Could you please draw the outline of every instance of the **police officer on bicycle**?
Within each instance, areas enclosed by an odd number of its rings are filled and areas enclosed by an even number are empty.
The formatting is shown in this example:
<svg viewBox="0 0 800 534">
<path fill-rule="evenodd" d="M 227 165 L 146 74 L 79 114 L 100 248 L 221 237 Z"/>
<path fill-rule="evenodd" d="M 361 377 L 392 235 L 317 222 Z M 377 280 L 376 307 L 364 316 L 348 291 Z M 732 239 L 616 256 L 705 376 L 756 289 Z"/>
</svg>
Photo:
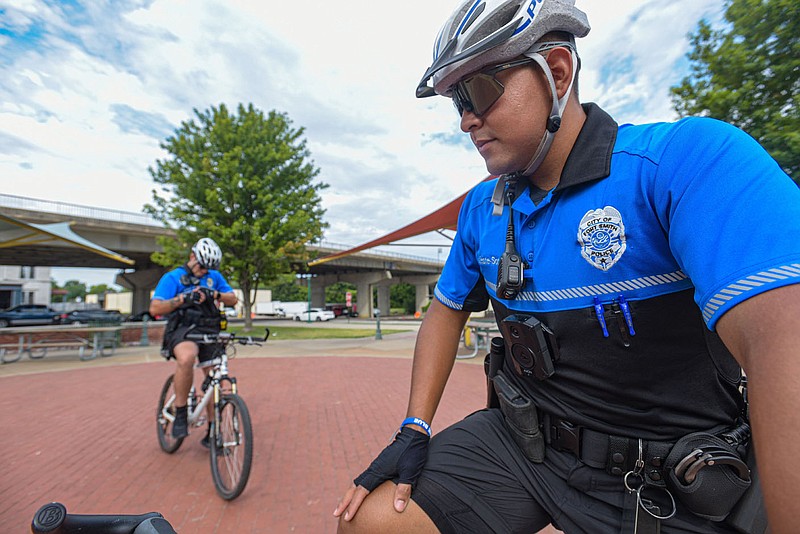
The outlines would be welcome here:
<svg viewBox="0 0 800 534">
<path fill-rule="evenodd" d="M 162 355 L 168 359 L 175 358 L 177 365 L 174 378 L 176 416 L 172 430 L 173 437 L 177 439 L 188 435 L 187 398 L 193 382 L 193 366 L 197 358 L 202 366 L 213 358 L 214 344 L 201 344 L 185 339 L 187 333 L 218 334 L 220 330 L 221 317 L 217 302 L 233 307 L 238 300 L 233 290 L 219 271 L 222 255 L 221 248 L 210 238 L 206 237 L 197 241 L 191 250 L 187 263 L 165 274 L 158 283 L 151 301 L 149 311 L 152 316 L 169 316 L 162 345 Z M 207 434 L 203 441 L 205 446 L 208 441 Z"/>
</svg>

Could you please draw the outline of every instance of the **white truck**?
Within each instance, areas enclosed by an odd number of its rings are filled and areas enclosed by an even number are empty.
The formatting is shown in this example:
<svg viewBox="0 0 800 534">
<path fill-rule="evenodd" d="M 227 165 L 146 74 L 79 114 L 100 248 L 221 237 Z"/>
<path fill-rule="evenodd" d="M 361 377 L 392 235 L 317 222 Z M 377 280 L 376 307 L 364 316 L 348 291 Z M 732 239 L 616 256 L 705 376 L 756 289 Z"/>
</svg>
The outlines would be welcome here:
<svg viewBox="0 0 800 534">
<path fill-rule="evenodd" d="M 254 311 L 257 316 L 266 316 L 285 317 L 286 313 L 282 306 L 283 303 L 279 301 L 271 301 L 269 302 L 261 302 L 255 303 L 254 307 L 255 307 Z"/>
<path fill-rule="evenodd" d="M 258 302 L 254 304 L 254 311 L 257 316 L 267 316 L 293 318 L 295 316 L 306 312 L 309 308 L 308 302 L 304 301 L 291 302 L 273 301 L 267 302 Z"/>
<path fill-rule="evenodd" d="M 280 306 L 284 312 L 286 318 L 293 318 L 293 317 L 304 313 L 308 311 L 309 305 L 307 301 L 298 301 L 296 302 L 282 302 Z"/>
</svg>

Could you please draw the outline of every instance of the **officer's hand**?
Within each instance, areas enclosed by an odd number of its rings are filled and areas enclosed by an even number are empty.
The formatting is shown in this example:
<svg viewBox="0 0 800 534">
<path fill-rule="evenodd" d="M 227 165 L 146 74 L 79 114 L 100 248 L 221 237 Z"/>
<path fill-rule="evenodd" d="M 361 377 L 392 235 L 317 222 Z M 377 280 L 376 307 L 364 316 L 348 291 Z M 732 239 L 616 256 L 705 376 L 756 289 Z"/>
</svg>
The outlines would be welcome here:
<svg viewBox="0 0 800 534">
<path fill-rule="evenodd" d="M 205 295 L 200 289 L 195 287 L 188 295 L 185 300 L 192 305 L 198 305 L 202 303 L 205 299 Z"/>
<path fill-rule="evenodd" d="M 203 296 L 203 299 L 200 301 L 203 302 L 206 300 L 212 300 L 214 299 L 214 295 L 216 291 L 206 287 L 201 287 L 197 289 Z"/>
<path fill-rule="evenodd" d="M 394 507 L 398 512 L 404 511 L 410 498 L 411 488 L 416 482 L 422 470 L 427 458 L 428 443 L 430 438 L 425 434 L 408 427 L 403 427 L 392 442 L 384 449 L 365 471 L 354 480 L 354 487 L 350 488 L 334 512 L 335 517 L 341 516 L 343 512 L 346 522 L 353 518 L 361 504 L 367 495 L 386 480 L 397 479 L 398 484 L 395 490 Z"/>
</svg>

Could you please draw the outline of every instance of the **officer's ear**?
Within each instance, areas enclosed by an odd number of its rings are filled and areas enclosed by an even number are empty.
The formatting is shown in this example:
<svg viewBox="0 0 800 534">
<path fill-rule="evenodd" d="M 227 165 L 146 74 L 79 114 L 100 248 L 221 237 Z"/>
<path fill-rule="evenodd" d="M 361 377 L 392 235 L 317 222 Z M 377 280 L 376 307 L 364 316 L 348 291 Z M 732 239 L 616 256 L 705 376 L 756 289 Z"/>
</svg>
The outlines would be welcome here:
<svg viewBox="0 0 800 534">
<path fill-rule="evenodd" d="M 555 84 L 559 99 L 562 98 L 568 89 L 572 80 L 573 70 L 572 56 L 569 50 L 565 47 L 555 47 L 548 52 L 546 59 L 551 71 Z"/>
</svg>

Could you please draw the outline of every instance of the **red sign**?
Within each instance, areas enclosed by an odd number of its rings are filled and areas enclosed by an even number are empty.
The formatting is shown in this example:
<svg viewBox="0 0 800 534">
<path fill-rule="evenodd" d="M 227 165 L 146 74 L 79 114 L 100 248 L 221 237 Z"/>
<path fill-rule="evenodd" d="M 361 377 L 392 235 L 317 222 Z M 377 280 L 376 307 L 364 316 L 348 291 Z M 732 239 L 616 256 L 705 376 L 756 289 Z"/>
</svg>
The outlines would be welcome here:
<svg viewBox="0 0 800 534">
<path fill-rule="evenodd" d="M 347 307 L 351 307 L 352 305 L 352 293 L 350 292 L 346 292 L 346 305 Z"/>
</svg>

